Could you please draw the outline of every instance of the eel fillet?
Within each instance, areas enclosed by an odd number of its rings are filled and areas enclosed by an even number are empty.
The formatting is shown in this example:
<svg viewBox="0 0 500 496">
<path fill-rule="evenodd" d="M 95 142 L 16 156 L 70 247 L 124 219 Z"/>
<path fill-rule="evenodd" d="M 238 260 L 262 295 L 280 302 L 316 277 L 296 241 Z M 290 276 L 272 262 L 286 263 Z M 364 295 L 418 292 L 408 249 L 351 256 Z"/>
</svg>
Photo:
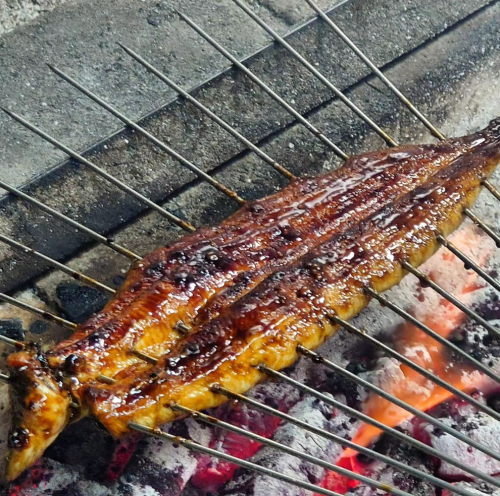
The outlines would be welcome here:
<svg viewBox="0 0 500 496">
<path fill-rule="evenodd" d="M 482 132 L 432 145 L 400 147 L 350 158 L 342 168 L 325 176 L 297 180 L 277 194 L 247 205 L 219 226 L 205 228 L 147 256 L 132 269 L 119 293 L 102 311 L 77 329 L 75 334 L 46 354 L 31 346 L 9 357 L 9 364 L 18 389 L 19 419 L 10 441 L 8 477 L 12 479 L 34 462 L 69 421 L 93 412 L 115 437 L 125 434 L 130 419 L 155 426 L 179 416 L 168 407 L 174 401 L 195 408 L 208 408 L 224 401 L 208 389 L 216 381 L 242 393 L 264 377 L 254 366 L 260 362 L 279 370 L 295 361 L 297 343 L 314 349 L 337 329 L 327 318 L 334 312 L 345 318 L 354 316 L 369 302 L 362 288 L 368 284 L 381 291 L 397 283 L 404 274 L 397 260 L 403 257 L 418 265 L 436 249 L 435 229 L 446 234 L 458 226 L 464 208 L 471 205 L 479 190 L 481 179 L 488 176 L 497 164 L 500 135 L 498 119 Z M 136 350 L 161 359 L 159 367 L 143 362 L 134 354 Z M 118 379 L 119 386 L 103 386 L 95 381 L 99 373 Z M 192 327 L 188 337 L 179 333 L 176 326 L 179 320 Z"/>
</svg>

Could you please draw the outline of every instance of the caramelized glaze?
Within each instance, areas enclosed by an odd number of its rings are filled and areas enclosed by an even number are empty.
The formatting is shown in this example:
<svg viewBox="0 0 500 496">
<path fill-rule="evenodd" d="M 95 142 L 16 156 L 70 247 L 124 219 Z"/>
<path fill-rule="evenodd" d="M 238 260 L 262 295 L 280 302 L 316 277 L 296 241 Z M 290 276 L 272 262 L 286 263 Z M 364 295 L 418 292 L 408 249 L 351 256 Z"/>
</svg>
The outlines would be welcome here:
<svg viewBox="0 0 500 496">
<path fill-rule="evenodd" d="M 221 402 L 205 386 L 215 380 L 238 383 L 237 391 L 245 391 L 262 377 L 252 365 L 263 361 L 278 369 L 295 360 L 294 342 L 315 347 L 335 330 L 325 318 L 327 308 L 345 316 L 353 315 L 366 304 L 361 279 L 349 276 L 355 262 L 365 270 L 363 284 L 380 274 L 380 288 L 396 283 L 403 274 L 394 259 L 398 244 L 381 251 L 382 239 L 367 245 L 369 235 L 385 236 L 400 226 L 399 242 L 405 239 L 413 249 L 415 262 L 428 256 L 435 244 L 430 224 L 412 233 L 413 238 L 404 238 L 408 201 L 414 208 L 431 209 L 425 195 L 430 184 L 443 184 L 444 194 L 452 194 L 445 188 L 462 184 L 462 179 L 451 174 L 458 167 L 477 176 L 487 173 L 498 149 L 499 123 L 494 121 L 485 131 L 434 145 L 401 147 L 350 158 L 340 170 L 321 177 L 298 180 L 274 196 L 247 205 L 219 226 L 204 228 L 169 247 L 160 248 L 143 259 L 130 272 L 121 290 L 104 310 L 79 327 L 76 333 L 44 356 L 41 368 L 39 353 L 27 350 L 8 359 L 16 377 L 29 377 L 30 387 L 20 393 L 22 408 L 17 437 L 23 439 L 10 450 L 9 477 L 13 478 L 39 457 L 69 420 L 69 402 L 78 403 L 80 412 L 73 412 L 75 419 L 93 410 L 114 435 L 124 434 L 128 418 L 142 418 L 150 426 L 176 417 L 163 403 L 182 397 L 197 409 Z M 46 400 L 55 404 L 54 415 L 48 415 L 45 409 L 30 412 L 24 398 L 48 384 L 55 386 Z M 144 363 L 131 353 L 135 350 L 163 359 L 159 368 Z M 99 387 L 94 381 L 99 373 L 118 379 L 119 387 Z M 193 327 L 193 336 L 183 337 L 174 326 L 180 320 Z M 37 426 L 41 421 L 50 435 L 42 437 Z M 457 204 L 443 204 L 438 208 L 454 210 Z M 376 259 L 381 266 L 366 263 Z M 157 413 L 151 413 L 158 398 Z M 353 285 L 346 288 L 347 276 Z"/>
<path fill-rule="evenodd" d="M 261 363 L 276 370 L 290 366 L 297 358 L 296 348 L 299 344 L 311 349 L 316 348 L 338 328 L 328 318 L 334 314 L 344 319 L 350 319 L 369 303 L 369 298 L 364 290 L 368 285 L 380 293 L 398 283 L 404 274 L 400 261 L 405 260 L 416 266 L 431 256 L 438 247 L 437 233 L 447 235 L 462 222 L 464 208 L 471 206 L 480 190 L 481 180 L 494 170 L 500 157 L 500 146 L 496 143 L 477 153 L 458 158 L 447 167 L 437 172 L 429 181 L 342 233 L 337 233 L 315 250 L 290 267 L 275 273 L 250 293 L 224 310 L 219 317 L 199 326 L 191 335 L 181 342 L 156 365 L 142 364 L 130 373 L 126 370 L 119 375 L 119 381 L 113 386 L 92 386 L 87 392 L 87 399 L 95 415 L 114 436 L 125 435 L 130 421 L 153 427 L 173 420 L 181 415 L 170 406 L 176 403 L 197 410 L 208 409 L 226 401 L 226 397 L 212 393 L 211 386 L 216 383 L 237 393 L 243 393 L 264 378 L 258 367 Z"/>
</svg>

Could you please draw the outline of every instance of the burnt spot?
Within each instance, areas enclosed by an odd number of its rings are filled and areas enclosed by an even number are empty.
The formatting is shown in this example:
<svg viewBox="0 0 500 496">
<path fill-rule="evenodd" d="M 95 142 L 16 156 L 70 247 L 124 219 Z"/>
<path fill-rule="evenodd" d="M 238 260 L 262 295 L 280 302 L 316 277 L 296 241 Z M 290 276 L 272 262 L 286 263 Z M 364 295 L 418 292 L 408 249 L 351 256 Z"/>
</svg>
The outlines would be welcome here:
<svg viewBox="0 0 500 496">
<path fill-rule="evenodd" d="M 9 437 L 8 444 L 9 448 L 14 449 L 21 449 L 27 447 L 29 443 L 30 433 L 28 429 L 22 427 L 18 427 L 11 433 Z"/>
<path fill-rule="evenodd" d="M 253 203 L 248 206 L 248 211 L 254 214 L 259 214 L 265 211 L 265 207 L 262 205 L 258 203 Z"/>
<path fill-rule="evenodd" d="M 281 236 L 288 241 L 299 241 L 303 238 L 302 237 L 301 233 L 296 229 L 290 226 L 285 226 L 281 228 L 280 227 L 281 232 Z"/>
<path fill-rule="evenodd" d="M 305 262 L 304 266 L 312 277 L 317 281 L 326 281 L 325 274 L 324 265 L 317 260 L 311 260 L 306 262 Z"/>
<path fill-rule="evenodd" d="M 169 262 L 178 262 L 176 263 L 182 262 L 186 262 L 187 260 L 187 255 L 184 251 L 180 250 L 179 250 L 172 252 L 168 258 Z"/>
<path fill-rule="evenodd" d="M 200 354 L 200 349 L 199 345 L 195 342 L 188 342 L 184 348 L 184 353 L 189 356 L 196 356 Z"/>
<path fill-rule="evenodd" d="M 179 288 L 184 288 L 191 291 L 192 289 L 193 291 L 196 286 L 196 281 L 194 277 L 186 272 L 179 272 L 174 275 L 174 281 L 175 285 Z"/>
<path fill-rule="evenodd" d="M 297 296 L 300 298 L 309 298 L 313 296 L 313 292 L 310 288 L 306 287 L 303 287 L 298 290 L 297 291 Z"/>
<path fill-rule="evenodd" d="M 70 375 L 74 375 L 78 373 L 85 365 L 86 361 L 84 357 L 72 354 L 65 359 L 64 365 L 64 369 L 66 373 Z"/>
<path fill-rule="evenodd" d="M 163 276 L 165 272 L 166 266 L 166 262 L 164 261 L 160 261 L 154 264 L 153 264 L 147 268 L 144 272 L 145 276 L 152 278 L 158 278 Z"/>
<path fill-rule="evenodd" d="M 48 327 L 47 323 L 40 320 L 35 320 L 30 326 L 29 331 L 33 334 L 34 334 L 38 335 L 43 334 L 47 331 Z"/>
<path fill-rule="evenodd" d="M 231 265 L 230 259 L 217 250 L 210 250 L 206 252 L 204 257 L 207 262 L 209 262 L 219 269 L 222 270 L 228 269 Z"/>
</svg>

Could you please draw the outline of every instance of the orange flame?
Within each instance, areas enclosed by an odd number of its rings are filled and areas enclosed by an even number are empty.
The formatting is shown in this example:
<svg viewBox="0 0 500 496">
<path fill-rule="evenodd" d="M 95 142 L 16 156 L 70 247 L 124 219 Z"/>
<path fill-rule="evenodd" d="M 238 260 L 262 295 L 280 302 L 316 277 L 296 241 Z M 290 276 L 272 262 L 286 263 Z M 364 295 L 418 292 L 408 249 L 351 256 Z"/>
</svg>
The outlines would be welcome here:
<svg viewBox="0 0 500 496">
<path fill-rule="evenodd" d="M 411 324 L 406 324 L 403 328 L 396 347 L 399 352 L 420 366 L 429 370 L 457 388 L 467 392 L 481 387 L 485 381 L 484 376 L 476 371 L 464 370 L 463 364 L 458 365 L 448 360 L 445 347 Z M 453 396 L 450 392 L 436 385 L 407 366 L 400 364 L 395 373 L 386 384 L 379 384 L 384 390 L 422 411 L 428 410 Z M 428 274 L 431 279 L 443 286 L 447 281 L 440 281 L 442 274 L 452 274 L 455 282 L 451 293 L 466 305 L 471 299 L 472 293 L 484 285 L 475 272 L 466 270 L 461 262 L 447 250 L 443 249 L 436 255 L 439 261 L 436 265 L 436 257 L 431 260 L 432 266 L 437 268 Z M 465 320 L 466 315 L 452 304 L 440 297 L 432 305 L 432 298 L 436 295 L 430 290 L 422 290 L 423 301 L 418 310 L 425 309 L 425 314 L 418 318 L 441 336 L 446 337 Z M 365 414 L 393 428 L 412 416 L 409 412 L 372 393 L 365 402 Z M 476 247 L 488 245 L 483 238 L 473 226 L 468 226 L 455 234 L 453 241 L 464 252 L 468 254 Z M 364 446 L 369 446 L 382 432 L 373 426 L 364 424 L 357 433 L 352 442 Z M 481 265 L 486 261 L 490 250 L 484 249 L 480 253 L 470 256 Z M 343 456 L 352 456 L 357 453 L 352 450 L 346 450 Z"/>
</svg>

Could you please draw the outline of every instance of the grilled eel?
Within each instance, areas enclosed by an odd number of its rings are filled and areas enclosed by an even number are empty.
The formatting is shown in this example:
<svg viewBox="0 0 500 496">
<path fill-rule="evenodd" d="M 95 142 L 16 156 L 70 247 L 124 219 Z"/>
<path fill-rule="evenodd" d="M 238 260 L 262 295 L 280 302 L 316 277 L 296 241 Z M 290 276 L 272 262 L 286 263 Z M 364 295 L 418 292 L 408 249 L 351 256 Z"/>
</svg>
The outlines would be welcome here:
<svg viewBox="0 0 500 496">
<path fill-rule="evenodd" d="M 171 247 L 160 248 L 146 257 L 132 269 L 117 296 L 102 311 L 79 328 L 71 338 L 44 355 L 33 346 L 10 356 L 9 362 L 20 401 L 21 419 L 11 437 L 8 476 L 11 480 L 38 458 L 69 421 L 86 414 L 94 403 L 86 393 L 98 374 L 119 377 L 141 370 L 141 361 L 131 352 L 135 350 L 156 356 L 169 352 L 181 338 L 174 325 L 180 320 L 196 327 L 209 322 L 275 272 L 289 265 L 331 237 L 356 228 L 359 223 L 401 199 L 405 194 L 424 184 L 440 170 L 444 170 L 460 157 L 472 156 L 498 142 L 498 123 L 493 123 L 480 133 L 434 145 L 401 147 L 351 158 L 339 171 L 321 177 L 297 180 L 278 194 L 248 205 L 217 227 L 206 228 L 182 239 Z M 78 405 L 77 411 L 70 411 L 69 404 Z"/>
<path fill-rule="evenodd" d="M 244 393 L 267 376 L 261 365 L 277 370 L 290 366 L 298 357 L 298 344 L 312 350 L 320 345 L 339 328 L 334 316 L 350 320 L 371 301 L 366 287 L 382 292 L 397 284 L 405 274 L 402 261 L 418 266 L 432 255 L 439 246 L 437 234 L 448 235 L 462 223 L 464 209 L 473 204 L 481 188 L 481 181 L 492 173 L 500 160 L 500 140 L 496 139 L 477 152 L 457 158 L 446 167 L 438 171 L 426 182 L 370 216 L 362 216 L 356 224 L 348 229 L 334 234 L 329 240 L 291 266 L 275 273 L 251 292 L 227 308 L 216 318 L 197 327 L 187 338 L 180 342 L 155 365 L 144 363 L 118 374 L 114 385 L 94 385 L 87 389 L 86 398 L 95 416 L 116 438 L 125 435 L 131 422 L 155 428 L 184 415 L 175 408 L 176 404 L 196 410 L 202 410 L 220 405 L 228 399 L 211 388 L 217 383 L 234 392 Z M 495 129 L 500 130 L 500 120 L 495 123 Z"/>
</svg>

